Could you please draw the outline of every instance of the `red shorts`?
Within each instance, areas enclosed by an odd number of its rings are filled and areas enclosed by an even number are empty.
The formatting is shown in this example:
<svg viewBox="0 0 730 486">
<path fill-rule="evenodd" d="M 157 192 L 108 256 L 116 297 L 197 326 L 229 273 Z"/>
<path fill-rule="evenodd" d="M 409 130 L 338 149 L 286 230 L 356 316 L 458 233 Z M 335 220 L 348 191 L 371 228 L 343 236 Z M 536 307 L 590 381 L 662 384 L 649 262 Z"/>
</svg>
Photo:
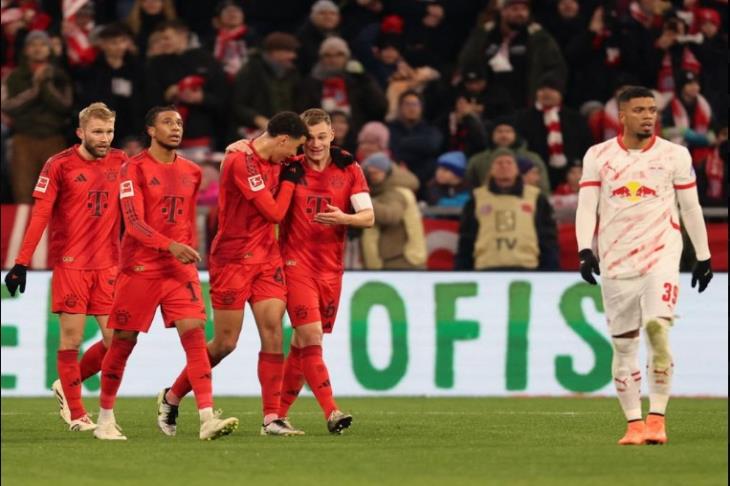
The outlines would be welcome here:
<svg viewBox="0 0 730 486">
<path fill-rule="evenodd" d="M 54 269 L 52 277 L 52 313 L 62 313 L 93 315 L 108 315 L 112 307 L 115 284 L 119 272 L 117 266 L 99 270 L 84 270 L 70 269 L 58 266 Z"/>
<path fill-rule="evenodd" d="M 175 322 L 182 319 L 195 319 L 206 320 L 206 316 L 200 283 L 197 272 L 180 275 L 152 278 L 121 272 L 118 278 L 113 308 L 111 312 L 108 327 L 112 329 L 141 332 L 148 332 L 154 317 L 156 309 L 160 305 L 165 327 L 174 327 Z"/>
<path fill-rule="evenodd" d="M 275 258 L 268 262 L 257 264 L 233 263 L 217 264 L 211 261 L 209 269 L 212 308 L 223 310 L 242 310 L 246 301 L 252 304 L 264 300 L 274 298 L 284 301 L 287 299 L 287 291 L 281 259 Z"/>
<path fill-rule="evenodd" d="M 330 277 L 312 277 L 287 271 L 288 292 L 287 311 L 293 327 L 316 322 L 322 322 L 323 333 L 332 333 L 338 308 L 341 291 L 342 275 L 337 275 Z"/>
</svg>

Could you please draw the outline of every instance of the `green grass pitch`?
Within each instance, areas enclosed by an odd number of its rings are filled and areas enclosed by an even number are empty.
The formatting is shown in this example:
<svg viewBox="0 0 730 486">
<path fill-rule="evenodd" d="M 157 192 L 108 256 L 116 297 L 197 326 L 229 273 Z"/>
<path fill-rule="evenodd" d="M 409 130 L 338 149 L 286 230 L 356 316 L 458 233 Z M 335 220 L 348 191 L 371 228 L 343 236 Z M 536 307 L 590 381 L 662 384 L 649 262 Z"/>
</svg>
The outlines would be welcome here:
<svg viewBox="0 0 730 486">
<path fill-rule="evenodd" d="M 259 437 L 259 400 L 251 398 L 218 398 L 215 405 L 242 421 L 235 434 L 210 443 L 197 440 L 198 418 L 191 398 L 182 405 L 177 438 L 164 437 L 155 427 L 155 398 L 125 398 L 117 400 L 116 417 L 129 439 L 126 443 L 99 442 L 88 433 L 69 433 L 57 415 L 55 399 L 2 398 L 2 486 L 45 484 L 54 485 L 105 485 L 109 484 L 192 485 L 264 484 L 305 485 L 393 484 L 398 485 L 504 484 L 531 485 L 727 485 L 728 462 L 727 399 L 675 399 L 670 403 L 668 426 L 670 441 L 666 446 L 620 447 L 614 444 L 625 428 L 617 401 L 609 398 L 344 398 L 338 404 L 355 415 L 353 426 L 341 436 L 330 436 L 314 399 L 302 398 L 291 411 L 291 422 L 308 433 L 302 437 Z M 97 411 L 97 399 L 86 398 L 88 409 Z"/>
</svg>

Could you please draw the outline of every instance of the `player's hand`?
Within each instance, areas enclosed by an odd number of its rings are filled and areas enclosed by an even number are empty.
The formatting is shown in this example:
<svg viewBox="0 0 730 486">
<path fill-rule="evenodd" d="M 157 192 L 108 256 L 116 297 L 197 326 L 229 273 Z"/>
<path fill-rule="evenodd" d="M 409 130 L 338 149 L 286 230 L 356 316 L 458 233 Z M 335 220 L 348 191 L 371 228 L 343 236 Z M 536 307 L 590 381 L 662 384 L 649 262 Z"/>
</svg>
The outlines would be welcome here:
<svg viewBox="0 0 730 486">
<path fill-rule="evenodd" d="M 330 149 L 330 156 L 333 162 L 338 168 L 343 169 L 348 166 L 352 164 L 355 160 L 353 156 L 347 151 L 333 145 Z"/>
<path fill-rule="evenodd" d="M 584 249 L 579 252 L 580 264 L 580 272 L 583 279 L 588 283 L 595 286 L 597 282 L 593 274 L 600 275 L 600 270 L 597 258 L 595 256 L 592 250 L 588 249 Z"/>
<path fill-rule="evenodd" d="M 338 224 L 347 225 L 349 221 L 349 215 L 340 210 L 341 209 L 337 207 L 329 204 L 327 204 L 326 208 L 326 212 L 317 213 L 314 217 L 314 221 L 323 224 L 334 225 Z"/>
<path fill-rule="evenodd" d="M 713 277 L 713 273 L 711 267 L 711 259 L 701 261 L 697 261 L 693 268 L 692 274 L 691 287 L 694 288 L 699 282 L 698 292 L 702 293 L 706 288 Z"/>
<path fill-rule="evenodd" d="M 301 179 L 304 175 L 304 168 L 300 162 L 292 162 L 282 167 L 280 177 L 280 181 L 289 181 L 297 184 Z"/>
<path fill-rule="evenodd" d="M 27 267 L 23 265 L 15 264 L 5 277 L 5 282 L 10 294 L 14 297 L 19 287 L 20 293 L 24 293 L 26 284 L 26 279 Z"/>
<path fill-rule="evenodd" d="M 173 241 L 169 246 L 168 249 L 173 256 L 179 261 L 184 264 L 195 263 L 201 261 L 201 257 L 197 251 L 191 247 L 187 245 Z"/>
</svg>

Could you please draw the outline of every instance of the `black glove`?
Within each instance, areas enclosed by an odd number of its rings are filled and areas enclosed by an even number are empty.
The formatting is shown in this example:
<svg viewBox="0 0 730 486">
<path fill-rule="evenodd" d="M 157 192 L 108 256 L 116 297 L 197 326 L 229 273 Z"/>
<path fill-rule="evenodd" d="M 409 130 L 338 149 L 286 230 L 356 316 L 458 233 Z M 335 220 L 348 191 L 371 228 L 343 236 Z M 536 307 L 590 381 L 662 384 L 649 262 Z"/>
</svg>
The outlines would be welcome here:
<svg viewBox="0 0 730 486">
<path fill-rule="evenodd" d="M 355 160 L 352 154 L 345 150 L 335 146 L 331 146 L 330 151 L 330 156 L 333 162 L 338 168 L 343 169 L 355 162 Z"/>
<path fill-rule="evenodd" d="M 580 272 L 583 279 L 588 283 L 595 286 L 597 282 L 593 274 L 600 275 L 600 270 L 597 258 L 595 256 L 592 250 L 588 249 L 584 249 L 579 252 L 580 264 Z"/>
<path fill-rule="evenodd" d="M 282 167 L 280 177 L 281 182 L 285 181 L 289 181 L 297 184 L 301 179 L 304 175 L 304 168 L 300 162 L 292 162 Z"/>
<path fill-rule="evenodd" d="M 692 274 L 691 287 L 694 289 L 698 282 L 699 284 L 698 292 L 702 293 L 706 288 L 713 277 L 713 273 L 711 267 L 711 259 L 701 261 L 697 261 L 693 268 Z"/>
<path fill-rule="evenodd" d="M 10 294 L 14 297 L 18 288 L 20 289 L 20 293 L 24 293 L 26 284 L 26 280 L 27 266 L 16 264 L 8 273 L 5 278 L 5 282 Z"/>
</svg>

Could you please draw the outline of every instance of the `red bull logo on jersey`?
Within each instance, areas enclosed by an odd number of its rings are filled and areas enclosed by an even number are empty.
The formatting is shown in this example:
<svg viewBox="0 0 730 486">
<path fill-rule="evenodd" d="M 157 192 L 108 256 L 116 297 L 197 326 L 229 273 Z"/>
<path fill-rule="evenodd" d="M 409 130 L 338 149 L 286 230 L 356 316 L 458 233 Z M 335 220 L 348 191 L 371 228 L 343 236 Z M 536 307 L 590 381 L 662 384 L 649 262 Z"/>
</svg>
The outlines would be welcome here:
<svg viewBox="0 0 730 486">
<path fill-rule="evenodd" d="M 631 202 L 637 202 L 648 197 L 657 197 L 657 191 L 636 181 L 631 181 L 616 188 L 611 191 L 611 198 L 616 198 L 625 199 Z"/>
</svg>

